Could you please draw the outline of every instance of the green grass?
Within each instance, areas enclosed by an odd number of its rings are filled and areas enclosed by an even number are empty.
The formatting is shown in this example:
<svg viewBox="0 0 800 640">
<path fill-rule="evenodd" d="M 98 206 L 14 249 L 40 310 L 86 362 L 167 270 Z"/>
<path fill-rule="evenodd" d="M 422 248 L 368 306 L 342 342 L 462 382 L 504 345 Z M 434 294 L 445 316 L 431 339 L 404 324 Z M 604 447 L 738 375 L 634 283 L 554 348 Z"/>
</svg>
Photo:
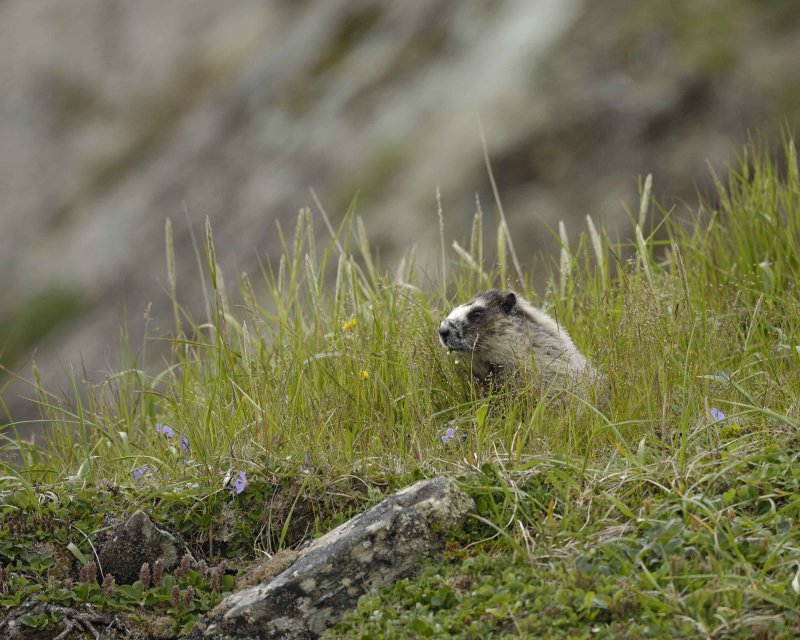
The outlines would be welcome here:
<svg viewBox="0 0 800 640">
<path fill-rule="evenodd" d="M 210 574 L 225 558 L 231 570 L 322 533 L 417 477 L 457 475 L 477 500 L 478 511 L 464 536 L 450 543 L 448 557 L 415 579 L 368 598 L 336 631 L 344 637 L 484 637 L 523 634 L 557 637 L 795 637 L 800 631 L 800 532 L 796 524 L 800 502 L 800 181 L 795 148 L 787 136 L 781 163 L 751 148 L 718 189 L 717 203 L 684 219 L 651 203 L 649 182 L 643 186 L 640 209 L 631 215 L 633 242 L 614 242 L 590 220 L 577 241 L 558 231 L 563 248 L 559 260 L 536 265 L 549 283 L 541 297 L 532 293 L 533 273 L 517 273 L 518 258 L 500 226 L 490 249 L 480 212 L 470 238 L 455 246 L 432 275 L 419 268 L 412 251 L 394 273 L 386 275 L 377 264 L 361 221 L 350 210 L 332 240 L 327 216 L 303 211 L 278 263 L 265 265 L 256 287 L 243 275 L 235 296 L 217 265 L 211 227 L 205 233 L 207 318 L 191 319 L 173 296 L 176 286 L 169 224 L 167 228 L 167 263 L 175 326 L 161 371 L 142 371 L 133 356 L 101 385 L 75 381 L 72 401 L 35 388 L 48 429 L 46 446 L 32 447 L 14 437 L 13 425 L 5 428 L 5 449 L 19 452 L 23 466 L 4 470 L 0 511 L 0 563 L 6 567 L 0 603 L 13 606 L 33 597 L 62 602 L 92 602 L 138 619 L 145 630 L 152 615 L 169 616 L 176 634 L 219 599 L 231 584 L 211 585 Z M 488 395 L 470 384 L 464 365 L 438 347 L 435 328 L 450 306 L 489 286 L 514 286 L 559 319 L 608 380 L 609 400 L 602 405 L 568 397 L 539 401 L 524 383 Z M 170 582 L 197 594 L 192 605 L 179 608 L 159 588 L 130 587 L 110 596 L 95 584 L 69 584 L 70 565 L 92 559 L 91 535 L 103 527 L 100 512 L 125 515 L 140 507 L 184 538 L 195 559 L 205 561 Z M 441 437 L 450 427 L 466 438 L 444 444 Z M 249 484 L 239 495 L 232 487 L 243 471 Z"/>
</svg>

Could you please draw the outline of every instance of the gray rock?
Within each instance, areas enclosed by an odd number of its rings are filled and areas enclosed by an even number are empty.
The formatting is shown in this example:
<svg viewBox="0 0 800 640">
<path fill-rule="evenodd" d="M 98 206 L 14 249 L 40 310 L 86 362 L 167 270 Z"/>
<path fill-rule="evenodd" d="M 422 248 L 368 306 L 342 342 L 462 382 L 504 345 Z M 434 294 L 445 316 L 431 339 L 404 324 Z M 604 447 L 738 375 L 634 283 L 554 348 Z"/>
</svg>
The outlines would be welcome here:
<svg viewBox="0 0 800 640">
<path fill-rule="evenodd" d="M 126 521 L 107 533 L 99 543 L 98 556 L 104 574 L 112 574 L 118 584 L 131 584 L 139 578 L 140 569 L 143 563 L 152 563 L 160 557 L 166 571 L 178 564 L 181 543 L 171 534 L 156 527 L 145 512 L 138 510 Z"/>
<path fill-rule="evenodd" d="M 202 638 L 316 638 L 356 604 L 358 598 L 367 591 L 386 586 L 412 573 L 419 563 L 442 548 L 446 532 L 462 523 L 475 502 L 450 479 L 439 478 L 420 482 L 397 493 L 306 546 L 294 564 L 269 582 L 234 593 L 223 601 L 210 615 Z"/>
</svg>

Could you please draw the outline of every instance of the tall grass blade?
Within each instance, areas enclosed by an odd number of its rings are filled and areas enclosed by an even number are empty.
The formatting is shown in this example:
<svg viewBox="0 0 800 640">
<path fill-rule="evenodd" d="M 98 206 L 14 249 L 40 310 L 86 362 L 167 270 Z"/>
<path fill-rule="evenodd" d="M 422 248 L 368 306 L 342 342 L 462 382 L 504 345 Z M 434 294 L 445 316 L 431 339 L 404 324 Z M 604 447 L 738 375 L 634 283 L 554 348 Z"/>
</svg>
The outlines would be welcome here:
<svg viewBox="0 0 800 640">
<path fill-rule="evenodd" d="M 651 200 L 653 179 L 652 174 L 648 174 L 646 177 L 640 199 L 640 203 L 638 221 L 638 225 L 640 229 L 644 229 Z"/>
<path fill-rule="evenodd" d="M 561 245 L 560 254 L 560 265 L 559 272 L 560 276 L 559 283 L 559 294 L 562 299 L 566 299 L 568 289 L 572 270 L 572 257 L 569 248 L 569 242 L 565 226 L 563 221 L 559 221 L 559 236 Z"/>
<path fill-rule="evenodd" d="M 591 216 L 587 214 L 586 218 L 587 222 L 590 240 L 592 245 L 599 271 L 601 275 L 601 279 L 604 289 L 607 284 L 608 274 L 606 256 L 606 252 L 603 247 L 603 241 L 595 226 Z"/>
<path fill-rule="evenodd" d="M 180 335 L 182 331 L 179 308 L 177 298 L 175 257 L 173 235 L 173 228 L 170 218 L 166 218 L 165 223 L 165 237 L 167 268 L 168 294 L 172 303 L 173 316 L 175 327 L 175 334 Z"/>
<path fill-rule="evenodd" d="M 482 125 L 479 120 L 479 126 L 485 163 L 501 222 L 501 229 L 504 234 L 505 238 L 512 260 L 516 273 L 518 285 L 522 286 L 524 282 L 523 272 L 516 253 L 514 249 L 513 242 L 510 234 L 496 181 L 494 177 L 488 152 L 488 147 Z"/>
</svg>

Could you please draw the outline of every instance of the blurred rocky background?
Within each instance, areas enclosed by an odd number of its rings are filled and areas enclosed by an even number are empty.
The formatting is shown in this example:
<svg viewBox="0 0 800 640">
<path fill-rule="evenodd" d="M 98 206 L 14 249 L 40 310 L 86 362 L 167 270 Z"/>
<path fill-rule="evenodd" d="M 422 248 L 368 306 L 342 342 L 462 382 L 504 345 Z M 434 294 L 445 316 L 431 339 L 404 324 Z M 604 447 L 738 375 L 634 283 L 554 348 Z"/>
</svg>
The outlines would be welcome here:
<svg viewBox="0 0 800 640">
<path fill-rule="evenodd" d="M 141 347 L 145 310 L 151 302 L 150 332 L 164 336 L 171 326 L 164 253 L 164 219 L 174 221 L 179 300 L 199 318 L 203 308 L 191 233 L 201 236 L 206 215 L 212 222 L 219 261 L 230 280 L 243 271 L 253 274 L 278 253 L 277 221 L 290 230 L 299 208 L 314 205 L 308 190 L 313 187 L 336 223 L 358 191 L 358 209 L 387 269 L 414 242 L 423 261 L 437 259 L 436 187 L 441 189 L 447 237 L 462 240 L 468 233 L 478 192 L 489 222 L 495 212 L 481 150 L 481 121 L 516 247 L 525 262 L 554 246 L 540 221 L 553 225 L 563 219 L 574 238 L 588 215 L 624 235 L 628 227 L 622 203 L 635 201 L 639 176 L 654 173 L 656 197 L 685 208 L 708 188 L 708 165 L 723 169 L 750 134 L 768 134 L 797 123 L 800 112 L 800 0 L 433 0 L 409 2 L 358 0 L 69 0 L 0 0 L 0 366 L 29 379 L 35 360 L 46 386 L 57 393 L 69 391 L 68 373 L 96 380 L 117 366 L 123 323 L 135 350 Z M 0 371 L 0 422 L 35 418 L 29 386 Z"/>
</svg>

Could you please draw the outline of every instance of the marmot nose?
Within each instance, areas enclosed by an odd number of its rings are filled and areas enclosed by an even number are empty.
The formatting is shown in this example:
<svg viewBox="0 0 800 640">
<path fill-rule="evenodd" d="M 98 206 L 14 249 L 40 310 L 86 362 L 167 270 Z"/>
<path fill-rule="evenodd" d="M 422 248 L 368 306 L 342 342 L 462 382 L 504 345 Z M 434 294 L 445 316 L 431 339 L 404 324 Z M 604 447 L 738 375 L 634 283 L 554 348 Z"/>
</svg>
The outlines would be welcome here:
<svg viewBox="0 0 800 640">
<path fill-rule="evenodd" d="M 442 322 L 439 327 L 438 331 L 441 339 L 444 343 L 450 334 L 450 327 L 446 322 Z"/>
</svg>

